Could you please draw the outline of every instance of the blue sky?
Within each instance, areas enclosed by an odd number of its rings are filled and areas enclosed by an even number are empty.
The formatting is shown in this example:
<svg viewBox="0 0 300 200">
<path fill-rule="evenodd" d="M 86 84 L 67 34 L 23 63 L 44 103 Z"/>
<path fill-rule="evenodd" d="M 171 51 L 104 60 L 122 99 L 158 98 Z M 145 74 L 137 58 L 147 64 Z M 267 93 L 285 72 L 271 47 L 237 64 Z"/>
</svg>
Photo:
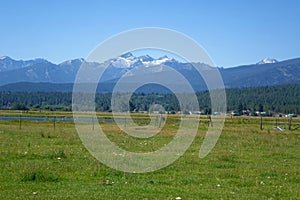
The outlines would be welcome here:
<svg viewBox="0 0 300 200">
<path fill-rule="evenodd" d="M 266 57 L 275 58 L 279 60 L 300 57 L 300 1 L 296 0 L 259 0 L 244 1 L 232 0 L 220 1 L 212 0 L 208 1 L 194 0 L 153 0 L 149 1 L 143 0 L 106 0 L 66 1 L 53 0 L 49 1 L 33 0 L 1 0 L 0 13 L 0 55 L 6 55 L 16 59 L 29 59 L 41 57 L 57 63 L 70 59 L 85 57 L 102 41 L 120 32 L 135 28 L 148 27 L 159 27 L 173 29 L 191 37 L 204 47 L 216 65 L 226 67 L 254 63 Z"/>
</svg>

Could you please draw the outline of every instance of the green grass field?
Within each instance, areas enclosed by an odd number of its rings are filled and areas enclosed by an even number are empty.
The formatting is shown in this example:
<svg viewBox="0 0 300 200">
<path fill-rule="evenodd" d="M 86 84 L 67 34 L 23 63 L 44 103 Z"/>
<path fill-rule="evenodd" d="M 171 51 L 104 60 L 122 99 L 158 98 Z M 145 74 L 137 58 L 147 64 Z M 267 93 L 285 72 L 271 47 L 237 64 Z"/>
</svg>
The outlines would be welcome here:
<svg viewBox="0 0 300 200">
<path fill-rule="evenodd" d="M 273 130 L 275 123 L 275 118 L 264 118 L 264 130 L 259 130 L 259 118 L 243 117 L 232 118 L 228 117 L 222 134 L 212 152 L 202 160 L 198 158 L 199 150 L 207 129 L 207 123 L 200 124 L 198 134 L 193 143 L 183 156 L 171 165 L 163 169 L 151 173 L 141 174 L 124 173 L 107 167 L 92 157 L 82 144 L 75 129 L 74 123 L 66 122 L 57 122 L 54 130 L 53 122 L 22 121 L 21 128 L 18 120 L 14 121 L 0 121 L 0 199 L 174 199 L 179 196 L 183 199 L 300 199 L 300 129 L 284 132 Z M 172 116 L 161 133 L 150 139 L 140 139 L 132 138 L 122 133 L 114 124 L 108 123 L 101 124 L 110 139 L 123 148 L 132 151 L 146 151 L 158 149 L 164 144 L 172 140 L 176 127 L 172 125 Z M 25 115 L 42 115 L 53 116 L 54 113 L 29 113 Z M 293 118 L 293 130 L 300 122 L 299 118 Z M 56 115 L 70 117 L 72 113 L 56 113 Z M 0 115 L 15 115 L 19 113 L 0 112 Z M 99 114 L 99 117 L 112 117 L 108 114 Z M 288 119 L 280 119 L 280 123 L 286 123 Z M 135 115 L 140 118 L 147 117 L 140 115 Z"/>
</svg>

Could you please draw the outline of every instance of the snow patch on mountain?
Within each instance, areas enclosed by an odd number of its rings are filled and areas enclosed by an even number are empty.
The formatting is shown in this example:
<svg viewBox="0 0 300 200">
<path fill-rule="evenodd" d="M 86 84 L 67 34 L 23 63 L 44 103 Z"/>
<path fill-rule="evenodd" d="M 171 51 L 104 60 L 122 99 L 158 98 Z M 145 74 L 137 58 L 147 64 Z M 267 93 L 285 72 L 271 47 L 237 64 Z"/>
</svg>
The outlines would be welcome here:
<svg viewBox="0 0 300 200">
<path fill-rule="evenodd" d="M 138 57 L 133 56 L 131 53 L 126 53 L 114 59 L 110 60 L 110 62 L 113 67 L 120 68 L 133 68 L 140 65 L 144 65 L 146 67 L 156 66 L 159 65 L 169 62 L 176 61 L 172 58 L 168 58 L 167 56 L 160 57 L 162 58 L 155 59 L 148 55 L 146 55 Z"/>
<path fill-rule="evenodd" d="M 135 64 L 137 61 L 137 59 L 133 57 L 123 58 L 125 57 L 118 57 L 118 58 L 111 60 L 112 67 L 113 66 L 117 68 L 128 68 Z"/>
<path fill-rule="evenodd" d="M 277 63 L 278 61 L 276 59 L 266 58 L 257 63 L 255 63 L 259 65 L 262 64 L 268 64 Z"/>
<path fill-rule="evenodd" d="M 5 59 L 10 57 L 4 56 L 0 56 L 0 60 L 4 60 Z"/>
<path fill-rule="evenodd" d="M 174 59 L 169 58 L 166 56 L 159 58 L 155 60 L 150 61 L 146 61 L 142 62 L 145 66 L 149 67 L 150 66 L 155 66 L 163 64 L 167 62 L 169 62 L 173 60 Z"/>
</svg>

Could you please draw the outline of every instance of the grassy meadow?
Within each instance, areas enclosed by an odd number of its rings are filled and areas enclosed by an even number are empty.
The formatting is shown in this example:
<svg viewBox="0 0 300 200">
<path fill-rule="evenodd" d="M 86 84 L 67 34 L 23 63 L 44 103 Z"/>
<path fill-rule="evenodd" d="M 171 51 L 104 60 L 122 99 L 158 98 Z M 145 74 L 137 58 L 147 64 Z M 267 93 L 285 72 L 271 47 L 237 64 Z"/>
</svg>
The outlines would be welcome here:
<svg viewBox="0 0 300 200">
<path fill-rule="evenodd" d="M 295 129 L 300 123 L 300 118 L 293 118 L 292 130 L 282 132 L 274 129 L 276 118 L 264 118 L 263 131 L 259 127 L 259 118 L 253 117 L 227 117 L 224 129 L 213 151 L 203 159 L 199 159 L 198 154 L 208 126 L 207 120 L 204 116 L 195 140 L 185 154 L 170 166 L 154 172 L 142 174 L 125 173 L 109 168 L 93 158 L 82 144 L 78 136 L 73 122 L 56 122 L 55 127 L 53 121 L 22 121 L 21 128 L 18 120 L 12 121 L 0 120 L 0 199 L 174 199 L 178 197 L 185 199 L 300 199 L 300 129 Z M 152 151 L 171 141 L 176 131 L 176 121 L 178 117 L 170 115 L 167 119 L 165 127 L 160 134 L 148 139 L 141 139 L 133 138 L 125 134 L 113 123 L 100 123 L 110 139 L 124 149 L 131 151 Z M 31 112 L 22 114 L 22 116 L 43 116 L 54 117 L 53 113 Z M 19 116 L 18 112 L 1 111 L 0 116 Z M 55 113 L 55 116 L 71 117 L 73 113 Z M 109 113 L 99 113 L 98 117 L 112 118 Z M 281 118 L 278 123 L 286 124 L 289 119 Z M 132 117 L 147 119 L 147 116 L 137 114 Z"/>
</svg>

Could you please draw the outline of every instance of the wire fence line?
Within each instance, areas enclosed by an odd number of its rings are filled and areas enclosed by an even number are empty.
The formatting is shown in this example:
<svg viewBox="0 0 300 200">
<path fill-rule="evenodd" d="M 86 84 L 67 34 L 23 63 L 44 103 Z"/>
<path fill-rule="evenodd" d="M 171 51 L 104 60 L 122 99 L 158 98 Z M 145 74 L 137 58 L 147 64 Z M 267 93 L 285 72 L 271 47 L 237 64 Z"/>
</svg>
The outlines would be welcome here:
<svg viewBox="0 0 300 200">
<path fill-rule="evenodd" d="M 69 117 L 56 116 L 56 114 L 45 116 L 24 116 L 22 114 L 11 116 L 0 116 L 0 121 L 19 121 L 19 128 L 21 129 L 25 121 L 32 121 L 37 123 L 42 122 L 53 122 L 53 128 L 55 129 L 58 123 L 67 122 L 71 123 L 75 121 L 85 123 L 92 123 L 94 128 L 95 123 L 114 123 L 123 124 L 128 126 L 132 125 L 130 121 L 137 124 L 141 126 L 145 125 L 149 125 L 151 120 L 145 116 L 141 117 L 134 118 L 132 121 L 123 116 L 107 117 L 97 116 L 97 118 L 89 116 L 77 118 Z M 254 127 L 257 127 L 261 130 L 265 130 L 272 129 L 280 131 L 292 130 L 300 130 L 300 117 L 263 117 L 235 116 L 227 116 L 225 122 L 225 126 L 241 125 L 250 125 Z M 164 117 L 160 115 L 157 115 L 151 125 L 160 127 L 167 123 L 179 124 L 180 120 L 184 120 L 186 118 L 193 118 L 197 119 L 199 117 L 199 125 L 212 126 L 214 121 L 209 115 L 205 116 L 195 116 L 190 115 L 182 116 L 177 116 L 176 120 L 167 121 L 168 117 Z M 189 120 L 190 124 L 194 121 Z"/>
</svg>

